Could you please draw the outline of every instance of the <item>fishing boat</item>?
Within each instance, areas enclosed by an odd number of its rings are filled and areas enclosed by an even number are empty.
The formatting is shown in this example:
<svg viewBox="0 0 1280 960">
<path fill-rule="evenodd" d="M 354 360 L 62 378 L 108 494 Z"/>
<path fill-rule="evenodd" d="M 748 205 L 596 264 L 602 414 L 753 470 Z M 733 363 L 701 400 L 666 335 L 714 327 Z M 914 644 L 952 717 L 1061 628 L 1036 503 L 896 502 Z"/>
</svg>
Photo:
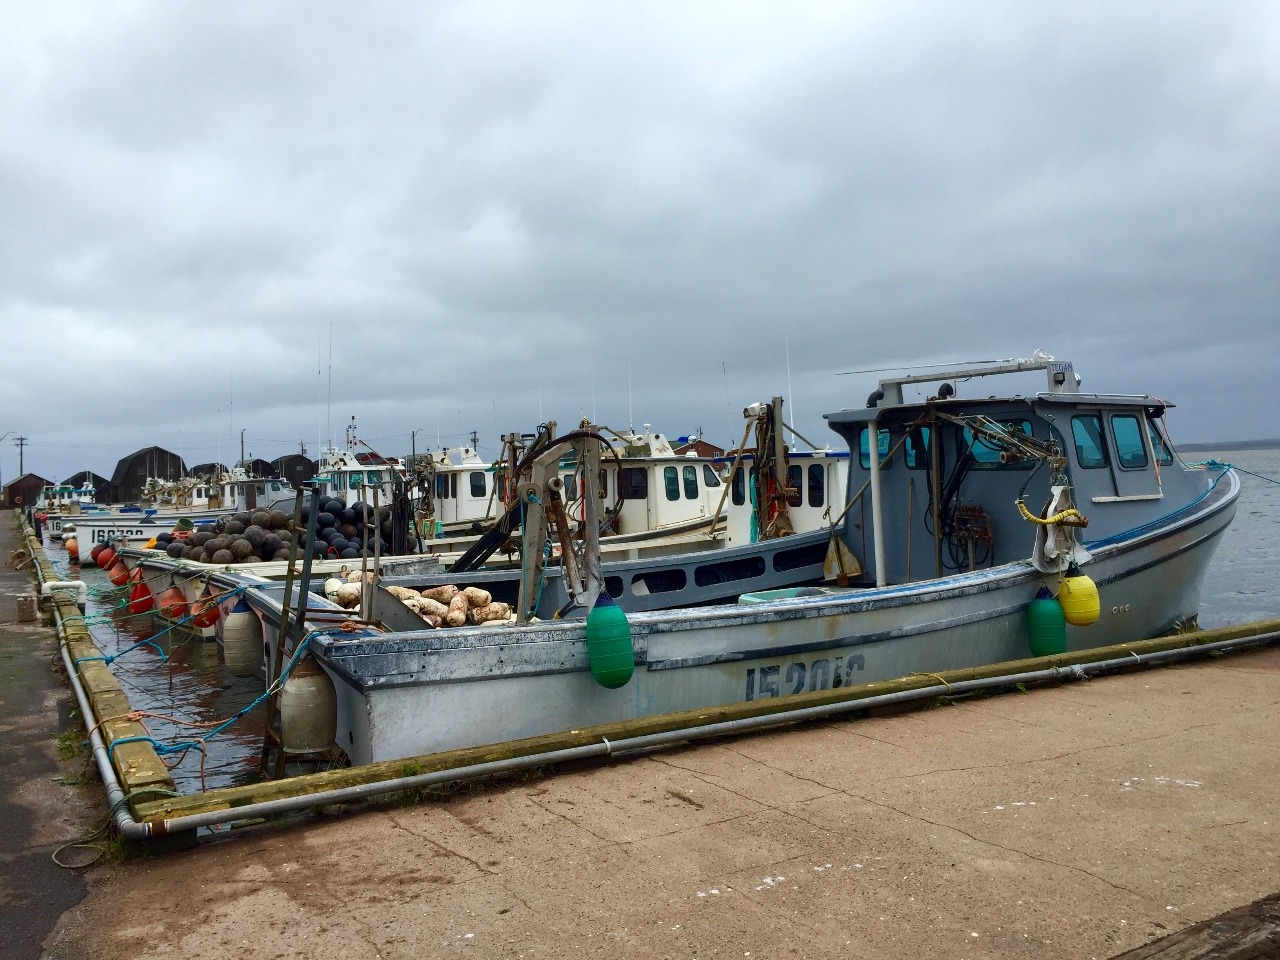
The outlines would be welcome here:
<svg viewBox="0 0 1280 960">
<path fill-rule="evenodd" d="M 592 427 L 607 437 L 617 456 L 603 459 L 599 506 L 610 515 L 608 541 L 617 544 L 659 539 L 666 553 L 680 549 L 676 539 L 686 534 L 705 534 L 724 517 L 716 517 L 722 491 L 721 465 L 714 457 L 677 453 L 669 439 L 646 423 L 641 431 Z M 420 456 L 413 472 L 416 488 L 426 493 L 417 504 L 420 551 L 440 554 L 464 552 L 515 504 L 514 486 L 507 479 L 529 445 L 543 441 L 539 434 L 509 434 L 502 436 L 503 450 L 495 462 L 486 464 L 472 447 L 451 448 Z M 581 521 L 583 511 L 579 479 L 571 458 L 559 465 L 569 513 Z M 556 423 L 544 424 L 541 434 L 554 435 Z"/>
<path fill-rule="evenodd" d="M 392 631 L 357 621 L 334 626 L 338 608 L 309 598 L 299 625 L 296 587 L 287 604 L 285 586 L 218 575 L 218 589 L 238 589 L 266 651 L 313 658 L 333 686 L 333 741 L 356 763 L 397 758 L 670 712 L 1008 660 L 1060 649 L 1076 650 L 1155 636 L 1195 622 L 1202 579 L 1218 540 L 1233 518 L 1240 482 L 1227 466 L 1189 467 L 1175 459 L 1162 423 L 1170 404 L 1154 396 L 1084 393 L 1072 364 L 1037 353 L 1032 359 L 883 379 L 864 407 L 831 413 L 826 420 L 852 451 L 838 542 L 857 561 L 844 586 L 811 586 L 744 594 L 738 603 L 633 613 L 606 687 L 599 658 L 618 639 L 593 636 L 591 618 L 534 622 L 529 618 L 436 630 L 406 618 Z M 987 395 L 988 377 L 1033 372 L 1048 378 L 1043 390 Z M 605 610 L 608 602 L 590 596 L 602 578 L 587 565 L 578 589 L 580 602 Z M 554 476 L 525 480 L 525 499 L 551 497 Z M 936 392 L 914 401 L 903 390 L 935 386 Z M 971 382 L 981 385 L 970 398 L 960 394 Z"/>
</svg>

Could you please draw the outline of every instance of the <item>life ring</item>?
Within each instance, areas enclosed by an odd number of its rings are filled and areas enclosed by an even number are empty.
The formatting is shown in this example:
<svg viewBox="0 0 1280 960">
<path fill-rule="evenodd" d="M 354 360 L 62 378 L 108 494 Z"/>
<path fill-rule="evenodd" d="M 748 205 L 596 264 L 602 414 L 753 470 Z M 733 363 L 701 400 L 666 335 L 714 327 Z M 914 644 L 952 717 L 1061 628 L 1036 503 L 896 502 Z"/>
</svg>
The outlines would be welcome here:
<svg viewBox="0 0 1280 960">
<path fill-rule="evenodd" d="M 23 503 L 23 499 L 21 495 L 14 495 L 13 501 L 16 506 L 21 506 Z"/>
</svg>

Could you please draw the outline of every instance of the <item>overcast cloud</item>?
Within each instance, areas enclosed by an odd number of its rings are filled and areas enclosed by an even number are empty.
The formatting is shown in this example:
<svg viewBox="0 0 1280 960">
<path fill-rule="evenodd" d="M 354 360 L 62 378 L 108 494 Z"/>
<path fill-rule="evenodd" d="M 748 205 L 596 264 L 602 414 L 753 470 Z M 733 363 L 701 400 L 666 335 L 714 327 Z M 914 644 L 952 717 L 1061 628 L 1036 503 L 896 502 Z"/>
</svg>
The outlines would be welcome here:
<svg viewBox="0 0 1280 960">
<path fill-rule="evenodd" d="M 1275 3 L 851 3 L 838 5 L 630 4 L 42 3 L 6 4 L 0 57 L 0 429 L 28 436 L 25 467 L 56 481 L 81 468 L 109 475 L 121 455 L 157 442 L 193 463 L 236 456 L 242 429 L 249 452 L 268 459 L 340 434 L 351 414 L 374 447 L 397 453 L 478 432 L 484 454 L 496 453 L 499 433 L 583 417 L 736 443 L 744 405 L 779 393 L 792 404 L 788 418 L 810 439 L 836 442 L 820 415 L 863 402 L 876 377 L 839 372 L 901 364 L 1026 356 L 1037 348 L 1074 360 L 1087 388 L 1170 398 L 1175 441 L 1280 436 L 1272 393 L 1280 340 L 1280 13 Z M 12 437 L 0 445 L 2 479 L 18 474 Z"/>
</svg>

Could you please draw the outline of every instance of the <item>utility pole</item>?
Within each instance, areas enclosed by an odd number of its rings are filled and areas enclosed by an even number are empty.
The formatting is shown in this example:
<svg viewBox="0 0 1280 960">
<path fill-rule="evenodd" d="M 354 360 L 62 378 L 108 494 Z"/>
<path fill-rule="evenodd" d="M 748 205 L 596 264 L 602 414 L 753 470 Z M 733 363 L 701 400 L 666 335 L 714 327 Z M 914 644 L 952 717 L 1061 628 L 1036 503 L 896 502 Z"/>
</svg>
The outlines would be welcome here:
<svg viewBox="0 0 1280 960">
<path fill-rule="evenodd" d="M 240 436 L 240 460 L 243 464 L 245 460 L 245 433 L 247 428 L 242 428 Z"/>
<path fill-rule="evenodd" d="M 19 451 L 19 477 L 24 476 L 23 457 L 25 443 L 29 440 L 24 436 L 19 436 L 15 438 L 15 444 Z"/>
</svg>

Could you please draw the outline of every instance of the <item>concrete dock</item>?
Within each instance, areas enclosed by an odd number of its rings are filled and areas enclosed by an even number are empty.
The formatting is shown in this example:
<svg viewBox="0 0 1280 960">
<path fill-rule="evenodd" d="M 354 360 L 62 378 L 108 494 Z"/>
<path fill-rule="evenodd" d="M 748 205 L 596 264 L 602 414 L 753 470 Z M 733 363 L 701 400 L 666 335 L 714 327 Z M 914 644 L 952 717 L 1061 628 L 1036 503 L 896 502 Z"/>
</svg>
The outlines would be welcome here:
<svg viewBox="0 0 1280 960">
<path fill-rule="evenodd" d="M 257 828 L 190 852 L 142 857 L 91 869 L 87 896 L 50 932 L 43 955 L 63 960 L 131 958 L 428 957 L 1114 957 L 1272 895 L 1280 886 L 1280 646 L 1254 652 L 867 719 L 843 719 L 478 786 L 420 805 L 393 805 L 281 827 Z M 9 855 L 3 861 L 5 891 L 26 888 L 33 901 L 52 880 Z M 42 807 L 41 817 L 75 816 L 76 797 L 64 794 Z"/>
<path fill-rule="evenodd" d="M 463 955 L 502 957 L 1110 957 L 1273 893 L 1279 885 L 1280 648 L 1255 653 L 880 718 L 829 723 L 563 772 L 554 777 L 501 784 L 443 802 L 378 810 L 255 835 L 193 852 L 132 862 L 93 873 L 90 894 L 59 932 L 53 956 L 107 958 L 437 957 Z"/>
</svg>

